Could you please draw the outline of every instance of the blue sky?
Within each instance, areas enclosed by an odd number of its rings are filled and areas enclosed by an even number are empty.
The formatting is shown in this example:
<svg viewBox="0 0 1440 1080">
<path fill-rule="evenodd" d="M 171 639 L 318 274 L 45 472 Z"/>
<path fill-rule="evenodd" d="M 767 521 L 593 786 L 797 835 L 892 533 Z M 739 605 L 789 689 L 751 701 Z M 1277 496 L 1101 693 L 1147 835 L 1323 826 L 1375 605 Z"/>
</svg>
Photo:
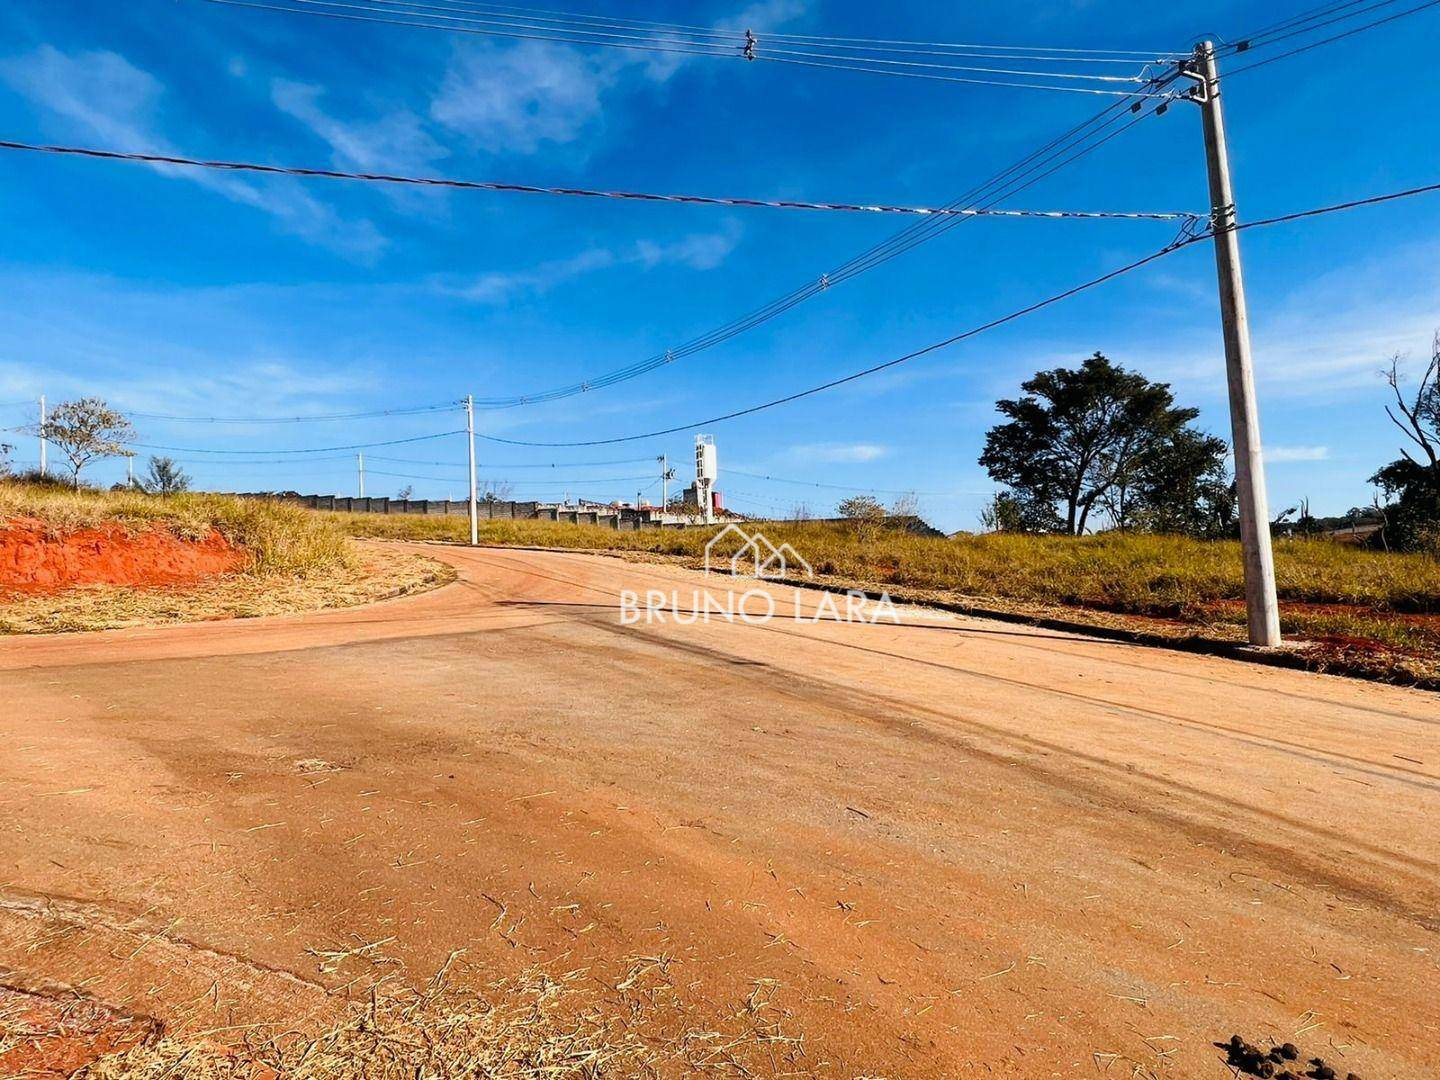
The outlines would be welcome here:
<svg viewBox="0 0 1440 1080">
<path fill-rule="evenodd" d="M 725 322 L 815 277 L 904 224 L 879 217 L 394 190 L 349 183 L 187 172 L 6 153 L 0 157 L 0 402 L 97 394 L 127 409 L 203 416 L 344 412 L 524 393 L 621 367 Z M 0 137 L 325 167 L 706 194 L 917 204 L 941 204 L 1096 110 L 1090 97 L 705 59 L 677 58 L 333 22 L 177 0 L 99 6 L 88 0 L 21 0 L 0 12 Z M 941 353 L 780 409 L 714 427 L 728 501 L 754 513 L 829 509 L 842 492 L 734 475 L 727 468 L 803 481 L 919 492 L 924 513 L 945 528 L 970 527 L 992 486 L 975 462 L 996 401 L 1037 368 L 1077 362 L 1096 350 L 1173 386 L 1209 429 L 1229 437 L 1212 254 L 1200 244 L 1130 277 Z M 478 414 L 482 433 L 538 441 L 599 439 L 673 426 L 783 394 L 944 338 L 1158 248 L 1175 233 L 1165 222 L 979 220 L 965 225 L 728 343 L 616 387 L 550 404 Z M 1440 199 L 1419 199 L 1244 236 L 1272 506 L 1307 497 L 1318 514 L 1370 501 L 1366 477 L 1398 451 L 1377 370 L 1396 351 L 1420 359 L 1440 321 Z M 1232 80 L 1226 98 L 1239 211 L 1246 219 L 1435 181 L 1438 73 L 1430 54 L 1440 14 L 1432 11 Z M 859 4 L 858 0 L 761 0 L 757 4 L 572 2 L 567 8 L 648 19 L 851 36 L 1181 51 L 1205 31 L 1232 37 L 1311 6 L 1224 2 L 1196 11 L 1094 0 L 1016 5 Z M 1207 202 L 1198 114 L 1182 103 L 1010 201 L 1048 209 L 1202 210 Z M 481 443 L 483 475 L 519 481 L 516 495 L 630 497 L 654 481 L 647 459 L 668 451 L 688 481 L 689 434 L 649 442 L 553 451 Z M 406 438 L 460 427 L 458 412 L 295 426 L 139 422 L 145 445 L 263 450 Z M 353 492 L 354 462 L 343 453 L 271 465 L 177 453 L 204 487 Z M 464 440 L 453 437 L 371 451 L 369 493 L 461 494 Z M 33 439 L 17 438 L 16 463 L 34 459 Z M 10 405 L 0 424 L 23 423 L 28 405 Z M 94 469 L 96 480 L 124 475 L 114 461 Z"/>
</svg>

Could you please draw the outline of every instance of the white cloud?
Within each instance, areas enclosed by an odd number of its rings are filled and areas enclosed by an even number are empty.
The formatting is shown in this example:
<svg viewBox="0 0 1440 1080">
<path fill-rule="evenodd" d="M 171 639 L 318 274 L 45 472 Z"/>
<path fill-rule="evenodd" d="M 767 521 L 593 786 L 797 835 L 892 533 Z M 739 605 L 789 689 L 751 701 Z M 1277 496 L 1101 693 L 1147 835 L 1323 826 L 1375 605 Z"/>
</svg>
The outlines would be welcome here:
<svg viewBox="0 0 1440 1080">
<path fill-rule="evenodd" d="M 338 162 L 368 171 L 409 168 L 430 163 L 446 156 L 447 151 L 426 133 L 420 118 L 408 110 L 397 109 L 373 121 L 362 123 L 342 121 L 325 110 L 320 103 L 325 90 L 318 86 L 278 78 L 271 81 L 271 99 L 278 109 L 302 123 L 327 144 Z"/>
<path fill-rule="evenodd" d="M 1264 448 L 1264 455 L 1267 463 L 1305 462 L 1323 461 L 1329 459 L 1329 446 L 1275 446 Z"/>
<path fill-rule="evenodd" d="M 727 222 L 719 232 L 686 236 L 671 242 L 641 240 L 618 251 L 601 247 L 589 248 L 569 257 L 548 261 L 523 270 L 490 272 L 465 282 L 445 281 L 439 284 L 440 290 L 450 295 L 481 303 L 502 304 L 521 297 L 542 295 L 564 283 L 597 271 L 626 265 L 651 270 L 661 266 L 679 266 L 698 271 L 712 270 L 721 265 L 738 244 L 742 232 L 735 222 Z"/>
<path fill-rule="evenodd" d="M 880 445 L 863 443 L 851 444 L 816 443 L 798 445 L 790 448 L 787 452 L 787 456 L 798 461 L 821 463 L 862 463 L 876 460 L 888 455 L 890 448 Z"/>
<path fill-rule="evenodd" d="M 491 44 L 457 47 L 441 87 L 430 108 L 431 119 L 465 135 L 494 154 L 531 154 L 545 144 L 569 144 L 600 118 L 602 93 L 618 78 L 618 66 L 607 58 L 567 47 L 528 41 L 513 45 Z"/>
<path fill-rule="evenodd" d="M 159 81 L 115 52 L 103 51 L 66 53 L 46 44 L 27 54 L 0 60 L 0 78 L 67 130 L 121 149 L 174 154 L 175 149 L 159 132 L 158 110 L 165 89 Z M 215 172 L 169 166 L 152 167 L 163 175 L 183 179 L 229 199 L 272 215 L 285 231 L 319 244 L 362 257 L 375 256 L 386 244 L 370 221 L 344 222 L 332 207 L 292 184 L 277 181 L 258 183 Z"/>
<path fill-rule="evenodd" d="M 697 57 L 682 53 L 661 51 L 587 50 L 541 42 L 523 41 L 514 44 L 468 43 L 457 46 L 442 84 L 430 107 L 430 118 L 495 154 L 531 154 L 542 147 L 570 144 L 602 122 L 605 97 L 625 85 L 663 84 Z M 805 13 L 809 0 L 759 0 L 715 26 L 729 30 L 753 27 L 759 35 Z"/>
<path fill-rule="evenodd" d="M 502 304 L 518 297 L 542 295 L 560 284 L 591 272 L 613 266 L 616 261 L 614 254 L 606 249 L 592 248 L 567 258 L 546 262 L 529 269 L 518 271 L 497 271 L 484 274 L 465 284 L 443 286 L 443 291 L 461 298 L 487 304 Z"/>
</svg>

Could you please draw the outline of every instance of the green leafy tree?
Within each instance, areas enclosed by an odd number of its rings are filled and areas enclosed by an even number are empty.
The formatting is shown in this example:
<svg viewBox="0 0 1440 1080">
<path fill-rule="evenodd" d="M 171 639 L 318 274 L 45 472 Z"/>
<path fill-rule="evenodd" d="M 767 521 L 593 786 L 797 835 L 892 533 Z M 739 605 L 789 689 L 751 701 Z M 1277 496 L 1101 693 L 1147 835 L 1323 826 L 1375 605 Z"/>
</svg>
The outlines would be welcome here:
<svg viewBox="0 0 1440 1080">
<path fill-rule="evenodd" d="M 57 404 L 44 422 L 32 429 L 59 449 L 70 462 L 73 486 L 79 489 L 81 469 L 90 462 L 109 457 L 123 456 L 126 452 L 126 443 L 133 439 L 135 432 L 128 418 L 98 398 L 84 398 Z"/>
<path fill-rule="evenodd" d="M 1038 503 L 1011 492 L 1000 492 L 980 512 L 980 523 L 984 531 L 995 533 L 1029 533 L 1057 531 L 1062 523 L 1049 502 Z"/>
<path fill-rule="evenodd" d="M 1238 522 L 1238 495 L 1227 464 L 1228 444 L 1222 439 L 1188 426 L 1175 430 L 1168 438 L 1157 441 L 1137 466 L 1131 490 L 1133 497 L 1124 514 L 1114 513 L 1116 527 L 1132 527 L 1152 532 L 1179 533 L 1209 540 L 1230 535 Z"/>
<path fill-rule="evenodd" d="M 1098 351 L 1077 369 L 1058 368 L 1040 372 L 1022 384 L 1023 397 L 998 401 L 996 408 L 1008 421 L 990 429 L 980 461 L 993 479 L 1008 486 L 1031 522 L 1053 518 L 1061 530 L 1075 535 L 1085 532 L 1097 507 L 1109 510 L 1121 526 L 1132 520 L 1168 446 L 1172 450 L 1199 410 L 1177 407 L 1168 384 L 1154 382 L 1116 365 Z"/>
<path fill-rule="evenodd" d="M 141 482 L 142 489 L 155 494 L 168 495 L 186 491 L 190 489 L 192 481 L 177 462 L 166 456 L 151 456 L 148 461 L 146 478 Z"/>
</svg>

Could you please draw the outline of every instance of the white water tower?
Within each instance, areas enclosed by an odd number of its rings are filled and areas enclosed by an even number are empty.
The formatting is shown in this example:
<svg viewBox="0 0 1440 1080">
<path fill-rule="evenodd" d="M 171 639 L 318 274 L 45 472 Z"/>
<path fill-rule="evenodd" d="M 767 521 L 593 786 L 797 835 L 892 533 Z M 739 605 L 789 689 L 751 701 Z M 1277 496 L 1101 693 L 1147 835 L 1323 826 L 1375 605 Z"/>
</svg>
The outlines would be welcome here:
<svg viewBox="0 0 1440 1080">
<path fill-rule="evenodd" d="M 718 473 L 718 460 L 713 435 L 697 435 L 695 439 L 695 456 L 696 474 L 695 489 L 697 503 L 706 524 L 714 522 L 714 491 Z"/>
</svg>

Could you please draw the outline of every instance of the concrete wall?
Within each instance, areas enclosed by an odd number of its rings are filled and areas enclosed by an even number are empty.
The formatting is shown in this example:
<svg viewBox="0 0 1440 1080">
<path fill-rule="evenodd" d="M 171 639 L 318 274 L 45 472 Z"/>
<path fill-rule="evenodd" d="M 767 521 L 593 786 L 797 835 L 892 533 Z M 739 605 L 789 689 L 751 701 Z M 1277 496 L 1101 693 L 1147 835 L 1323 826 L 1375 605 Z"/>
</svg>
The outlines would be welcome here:
<svg viewBox="0 0 1440 1080">
<path fill-rule="evenodd" d="M 602 526 L 620 530 L 660 528 L 663 524 L 653 516 L 657 511 L 632 509 L 606 510 L 568 510 L 531 501 L 483 500 L 477 503 L 478 517 L 483 520 L 542 520 Z M 265 493 L 241 493 L 242 497 L 265 498 L 314 510 L 360 513 L 435 515 L 444 516 L 468 516 L 468 503 L 463 500 L 434 500 L 394 499 L 383 497 L 352 497 L 328 495 L 276 495 Z"/>
</svg>

